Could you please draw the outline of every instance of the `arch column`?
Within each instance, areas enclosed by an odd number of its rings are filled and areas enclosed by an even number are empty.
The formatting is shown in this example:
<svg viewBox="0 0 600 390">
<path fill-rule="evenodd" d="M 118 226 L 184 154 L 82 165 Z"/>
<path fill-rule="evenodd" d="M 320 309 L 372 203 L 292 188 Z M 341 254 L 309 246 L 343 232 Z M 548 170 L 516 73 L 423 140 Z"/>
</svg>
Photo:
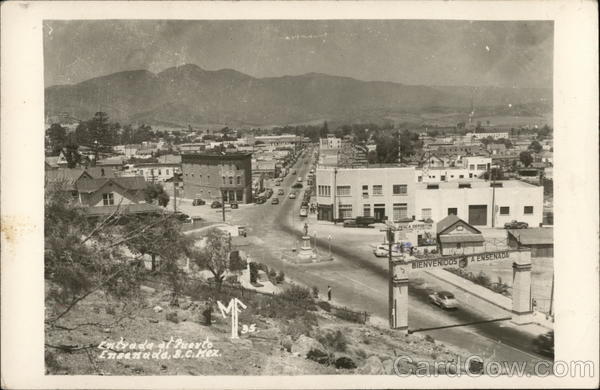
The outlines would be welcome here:
<svg viewBox="0 0 600 390">
<path fill-rule="evenodd" d="M 518 252 L 517 260 L 513 262 L 513 283 L 512 306 L 512 321 L 517 324 L 526 324 L 532 322 L 531 289 L 531 255 L 529 250 Z"/>
<path fill-rule="evenodd" d="M 393 273 L 392 280 L 390 281 L 392 289 L 392 301 L 390 306 L 391 314 L 390 327 L 404 333 L 408 333 L 408 273 L 402 266 L 394 265 L 393 268 Z"/>
</svg>

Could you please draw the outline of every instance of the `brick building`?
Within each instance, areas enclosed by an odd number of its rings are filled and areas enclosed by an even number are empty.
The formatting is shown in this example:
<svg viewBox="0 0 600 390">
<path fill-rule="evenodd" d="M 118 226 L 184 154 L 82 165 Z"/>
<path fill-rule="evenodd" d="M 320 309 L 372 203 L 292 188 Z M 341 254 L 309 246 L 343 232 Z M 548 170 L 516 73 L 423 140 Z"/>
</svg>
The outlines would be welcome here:
<svg viewBox="0 0 600 390">
<path fill-rule="evenodd" d="M 189 199 L 200 198 L 207 200 L 221 200 L 222 197 L 225 202 L 236 201 L 242 203 L 250 203 L 252 199 L 252 170 L 251 161 L 252 153 L 232 152 L 228 153 L 212 152 L 203 152 L 199 153 L 188 153 L 182 154 L 182 166 L 184 193 L 184 197 Z"/>
</svg>

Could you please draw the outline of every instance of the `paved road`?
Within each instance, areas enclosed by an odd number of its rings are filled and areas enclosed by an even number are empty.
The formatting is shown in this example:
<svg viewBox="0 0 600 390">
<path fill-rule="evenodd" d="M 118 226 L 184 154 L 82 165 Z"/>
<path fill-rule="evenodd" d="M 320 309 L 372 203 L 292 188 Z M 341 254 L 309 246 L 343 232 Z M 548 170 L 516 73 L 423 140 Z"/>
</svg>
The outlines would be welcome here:
<svg viewBox="0 0 600 390">
<path fill-rule="evenodd" d="M 295 167 L 298 175 L 288 175 L 280 188 L 284 188 L 286 195 L 280 197 L 280 205 L 267 204 L 246 206 L 238 212 L 230 214 L 232 222 L 249 225 L 249 236 L 254 245 L 248 250 L 254 260 L 260 261 L 279 270 L 283 270 L 287 276 L 308 286 L 316 286 L 325 294 L 328 285 L 332 287 L 335 303 L 366 311 L 387 322 L 388 283 L 387 261 L 373 256 L 364 244 L 360 250 L 351 239 L 345 240 L 342 234 L 337 235 L 331 249 L 335 261 L 316 264 L 296 265 L 281 260 L 281 253 L 298 244 L 304 219 L 299 216 L 301 197 L 294 200 L 286 197 L 298 176 L 306 177 L 311 165 L 299 159 Z M 459 324 L 464 324 L 509 317 L 509 313 L 441 282 L 424 273 L 418 273 L 412 277 L 409 286 L 409 328 L 413 330 Z M 506 321 L 501 321 L 437 330 L 428 330 L 424 332 L 443 342 L 451 344 L 489 359 L 513 361 L 536 361 L 544 358 L 531 352 L 532 336 L 516 329 Z M 447 312 L 431 305 L 426 298 L 431 289 L 439 290 L 443 289 L 453 291 L 462 305 L 458 311 Z M 318 244 L 318 249 L 322 254 L 330 251 L 327 243 L 322 239 Z"/>
</svg>

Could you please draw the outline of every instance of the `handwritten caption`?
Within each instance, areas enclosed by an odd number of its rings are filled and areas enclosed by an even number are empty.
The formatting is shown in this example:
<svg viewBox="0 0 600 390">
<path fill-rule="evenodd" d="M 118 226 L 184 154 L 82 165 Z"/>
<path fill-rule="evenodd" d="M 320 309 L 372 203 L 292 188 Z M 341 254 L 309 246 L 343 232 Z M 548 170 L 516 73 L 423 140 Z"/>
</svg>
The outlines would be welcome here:
<svg viewBox="0 0 600 390">
<path fill-rule="evenodd" d="M 150 342 L 146 341 L 139 343 L 125 341 L 122 336 L 118 341 L 104 340 L 97 347 L 102 351 L 98 359 L 115 360 L 156 360 L 212 358 L 221 356 L 220 351 L 213 346 L 208 337 L 204 340 L 199 342 L 187 342 L 181 338 L 177 338 L 171 337 L 168 342 L 163 341 L 159 343 Z"/>
</svg>

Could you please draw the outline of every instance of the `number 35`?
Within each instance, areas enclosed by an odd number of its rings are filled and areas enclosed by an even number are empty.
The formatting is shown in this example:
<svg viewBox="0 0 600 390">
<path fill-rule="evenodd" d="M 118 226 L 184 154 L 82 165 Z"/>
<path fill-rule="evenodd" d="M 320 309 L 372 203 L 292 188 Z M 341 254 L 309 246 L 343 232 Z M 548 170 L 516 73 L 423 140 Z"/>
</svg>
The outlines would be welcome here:
<svg viewBox="0 0 600 390">
<path fill-rule="evenodd" d="M 249 326 L 243 323 L 241 333 L 243 334 L 247 333 L 251 333 L 256 332 L 256 325 L 254 324 L 252 324 Z"/>
</svg>

